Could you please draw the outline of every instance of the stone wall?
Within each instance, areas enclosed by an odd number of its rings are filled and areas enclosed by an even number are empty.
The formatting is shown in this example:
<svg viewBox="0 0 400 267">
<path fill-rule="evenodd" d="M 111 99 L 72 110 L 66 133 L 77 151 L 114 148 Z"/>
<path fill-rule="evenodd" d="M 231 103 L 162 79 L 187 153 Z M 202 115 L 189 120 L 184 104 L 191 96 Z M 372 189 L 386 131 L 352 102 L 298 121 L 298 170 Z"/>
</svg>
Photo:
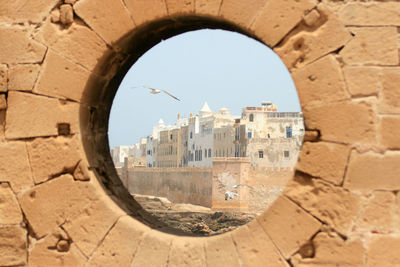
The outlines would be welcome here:
<svg viewBox="0 0 400 267">
<path fill-rule="evenodd" d="M 0 266 L 136 266 L 289 266 L 394 266 L 399 264 L 400 232 L 399 217 L 400 203 L 400 166 L 400 77 L 399 50 L 400 5 L 399 1 L 307 0 L 290 1 L 282 0 L 148 0 L 64 0 L 16 0 L 2 2 L 0 6 L 0 186 Z M 109 153 L 107 133 L 109 111 L 118 85 L 131 65 L 145 52 L 160 41 L 186 31 L 205 28 L 218 28 L 239 32 L 255 38 L 274 49 L 290 70 L 299 94 L 306 128 L 305 139 L 295 174 L 280 197 L 254 221 L 232 232 L 209 238 L 194 238 L 173 235 L 164 229 L 154 229 L 151 218 L 129 195 L 118 178 Z"/>
<path fill-rule="evenodd" d="M 166 197 L 171 201 L 177 203 L 190 203 L 207 207 L 211 207 L 212 189 L 212 168 L 133 168 L 128 170 L 128 180 L 127 187 L 130 193 Z"/>
</svg>

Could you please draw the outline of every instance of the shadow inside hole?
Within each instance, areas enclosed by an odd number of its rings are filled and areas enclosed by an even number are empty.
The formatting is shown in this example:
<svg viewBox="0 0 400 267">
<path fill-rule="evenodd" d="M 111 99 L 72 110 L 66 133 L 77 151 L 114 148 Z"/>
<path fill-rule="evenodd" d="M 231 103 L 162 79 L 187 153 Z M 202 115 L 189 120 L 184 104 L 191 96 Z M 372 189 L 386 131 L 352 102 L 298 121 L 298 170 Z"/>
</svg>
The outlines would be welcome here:
<svg viewBox="0 0 400 267">
<path fill-rule="evenodd" d="M 270 178 L 276 173 L 285 173 L 287 179 L 282 179 L 281 175 L 275 175 L 282 189 L 287 180 L 293 176 L 290 167 L 266 167 L 259 172 L 254 172 L 254 161 L 244 152 L 219 150 L 212 147 L 195 147 L 190 154 L 190 135 L 189 124 L 195 124 L 196 115 L 189 118 L 186 130 L 176 132 L 172 129 L 158 133 L 167 141 L 164 149 L 168 149 L 169 140 L 187 137 L 186 144 L 187 165 L 178 162 L 174 165 L 156 163 L 149 166 L 147 157 L 144 165 L 142 160 L 127 158 L 123 166 L 115 168 L 110 155 L 107 133 L 109 112 L 116 92 L 123 78 L 135 61 L 149 49 L 162 40 L 190 30 L 208 28 L 219 28 L 243 33 L 243 31 L 229 24 L 207 18 L 186 18 L 166 20 L 147 25 L 120 41 L 128 52 L 112 52 L 102 60 L 108 64 L 100 65 L 98 69 L 104 79 L 105 88 L 97 99 L 81 109 L 83 115 L 82 123 L 85 148 L 91 165 L 106 190 L 125 211 L 146 224 L 171 233 L 189 235 L 206 235 L 224 232 L 251 220 L 259 211 L 247 216 L 248 207 L 241 201 L 236 201 L 239 195 L 244 197 L 257 194 L 254 190 L 254 181 L 248 181 L 250 176 L 257 176 L 260 182 L 264 176 Z M 262 99 L 260 100 L 244 111 L 241 117 L 230 121 L 238 127 L 231 126 L 225 135 L 230 131 L 234 147 L 242 141 L 236 135 L 237 128 L 245 143 L 259 138 L 258 144 L 274 143 L 275 137 L 270 133 L 260 137 L 253 125 L 251 131 L 253 136 L 248 135 L 248 127 L 240 127 L 242 121 L 261 120 L 256 113 L 266 108 L 272 113 L 270 102 L 260 106 Z M 277 124 L 280 132 L 293 135 L 293 129 L 304 129 L 301 114 L 293 115 L 274 112 L 276 120 L 288 115 L 288 120 L 296 120 L 296 126 Z M 204 196 L 192 202 L 197 206 L 183 205 L 179 206 L 178 202 L 190 202 L 176 190 L 179 186 L 179 180 L 191 180 L 185 186 L 187 195 L 199 194 Z M 271 156 L 267 148 L 256 148 L 255 143 L 251 143 L 254 158 L 263 159 Z M 198 166 L 188 162 L 202 162 L 206 157 L 213 165 Z M 223 137 L 225 129 L 217 133 L 212 130 L 212 140 Z M 130 193 L 146 193 L 150 195 L 156 195 L 156 198 L 136 195 L 133 199 Z M 280 189 L 275 192 L 269 190 L 263 197 L 280 194 Z M 175 204 L 161 198 L 162 196 L 175 199 Z M 301 146 L 302 138 L 298 138 L 296 154 Z M 194 222 L 189 227 L 181 227 L 188 220 Z M 285 158 L 287 150 L 282 150 L 281 157 Z M 215 113 L 223 117 L 224 109 Z M 231 215 L 223 212 L 236 210 Z M 146 145 L 144 150 L 146 155 L 149 149 Z M 133 174 L 141 179 L 132 179 Z M 205 206 L 212 209 L 206 210 L 200 206 Z M 193 178 L 193 171 L 198 178 Z M 163 152 L 168 156 L 168 150 Z M 175 217 L 168 217 L 173 213 Z M 298 161 L 296 156 L 294 162 Z"/>
</svg>

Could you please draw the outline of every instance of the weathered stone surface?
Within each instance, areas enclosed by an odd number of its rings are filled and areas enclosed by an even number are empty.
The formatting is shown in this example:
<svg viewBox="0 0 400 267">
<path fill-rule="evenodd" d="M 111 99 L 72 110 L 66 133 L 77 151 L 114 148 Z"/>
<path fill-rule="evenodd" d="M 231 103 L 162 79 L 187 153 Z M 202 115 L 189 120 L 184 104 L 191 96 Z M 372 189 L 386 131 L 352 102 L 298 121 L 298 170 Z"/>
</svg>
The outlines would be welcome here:
<svg viewBox="0 0 400 267">
<path fill-rule="evenodd" d="M 150 21 L 151 20 L 167 16 L 167 9 L 165 0 L 125 0 L 126 7 L 132 15 L 132 16 L 137 26 Z"/>
<path fill-rule="evenodd" d="M 355 190 L 371 191 L 380 189 L 385 190 L 400 190 L 400 179 L 397 177 L 400 172 L 400 154 L 393 152 L 387 152 L 383 155 L 371 152 L 363 154 L 353 151 L 351 155 L 345 180 L 344 187 Z"/>
<path fill-rule="evenodd" d="M 171 248 L 168 259 L 168 266 L 185 266 L 189 265 L 195 267 L 199 267 L 206 266 L 206 259 L 204 247 L 205 246 L 204 241 L 198 238 L 190 238 L 182 237 L 180 238 L 175 238 L 172 242 Z"/>
<path fill-rule="evenodd" d="M 392 192 L 376 191 L 378 192 L 373 192 L 372 196 L 368 199 L 363 210 L 361 214 L 360 220 L 357 224 L 357 227 L 363 231 L 378 232 L 382 233 L 384 232 L 388 233 L 396 229 L 395 222 L 396 206 L 396 195 Z"/>
<path fill-rule="evenodd" d="M 250 0 L 246 1 L 234 0 L 223 0 L 220 9 L 220 16 L 230 21 L 235 23 L 244 28 L 248 28 L 262 9 L 266 2 L 266 0 Z"/>
<path fill-rule="evenodd" d="M 343 102 L 339 103 L 334 103 L 319 107 L 305 107 L 303 111 L 305 119 L 305 124 L 307 129 L 315 129 L 320 130 L 322 140 L 336 141 L 343 143 L 374 143 L 376 140 L 376 132 L 375 128 L 376 118 L 371 104 L 363 102 Z"/>
<path fill-rule="evenodd" d="M 0 110 L 5 110 L 7 107 L 7 103 L 6 99 L 5 94 L 0 94 Z"/>
<path fill-rule="evenodd" d="M 390 236 L 374 235 L 371 239 L 368 249 L 367 254 L 367 267 L 382 266 L 395 266 L 399 264 L 400 260 L 400 255 L 398 252 L 400 249 L 400 238 L 397 236 Z"/>
<path fill-rule="evenodd" d="M 82 181 L 89 181 L 91 177 L 91 175 L 90 175 L 87 163 L 83 160 L 81 160 L 76 167 L 73 173 L 74 179 Z"/>
<path fill-rule="evenodd" d="M 399 61 L 397 31 L 397 27 L 353 27 L 348 29 L 355 35 L 352 39 L 340 52 L 341 55 L 345 63 L 350 65 L 358 64 L 389 65 L 398 65 Z M 385 43 L 381 41 L 385 39 Z"/>
<path fill-rule="evenodd" d="M 46 47 L 41 44 L 30 38 L 29 33 L 25 29 L 17 27 L 4 26 L 0 26 L 0 51 L 3 51 L 0 55 L 0 63 L 12 64 L 21 63 L 37 63 L 41 62 L 44 56 L 46 51 Z"/>
<path fill-rule="evenodd" d="M 72 24 L 70 27 L 64 29 L 60 29 L 59 25 L 51 23 L 48 19 L 39 30 L 35 37 L 38 40 L 56 51 L 60 54 L 84 66 L 90 70 L 94 70 L 102 56 L 110 52 L 103 40 L 94 32 L 88 28 L 77 23 Z"/>
<path fill-rule="evenodd" d="M 58 134 L 57 123 L 69 123 L 71 126 L 71 134 L 78 132 L 79 128 L 78 122 L 79 112 L 79 105 L 76 103 L 68 102 L 46 97 L 38 96 L 27 93 L 10 91 L 8 95 L 8 107 L 6 117 L 6 138 L 22 138 L 44 136 L 54 136 Z"/>
<path fill-rule="evenodd" d="M 271 240 L 259 223 L 256 219 L 246 224 L 250 231 L 250 235 L 252 236 L 256 246 L 259 253 L 257 253 L 258 257 L 265 258 L 271 265 L 276 263 L 276 266 L 284 266 L 288 267 L 289 266 L 285 259 L 283 258 L 273 242 Z"/>
<path fill-rule="evenodd" d="M 166 0 L 167 8 L 169 16 L 170 15 L 178 14 L 183 13 L 194 13 L 195 7 L 195 0 Z"/>
<path fill-rule="evenodd" d="M 0 266 L 23 266 L 26 264 L 27 244 L 27 239 L 26 230 L 20 226 L 12 226 L 0 225 Z"/>
<path fill-rule="evenodd" d="M 82 157 L 80 151 L 79 141 L 77 137 L 70 137 L 58 136 L 60 137 L 42 138 L 37 138 L 33 141 L 28 143 L 28 151 L 32 170 L 35 183 L 40 183 L 52 178 L 58 174 L 68 172 L 72 172 Z"/>
<path fill-rule="evenodd" d="M 262 41 L 266 44 L 273 47 L 291 31 L 302 19 L 305 12 L 312 9 L 315 5 L 312 1 L 308 0 L 293 1 L 289 0 L 285 0 L 283 1 L 267 1 L 259 16 L 255 20 L 251 27 L 252 30 L 257 32 Z"/>
<path fill-rule="evenodd" d="M 131 217 L 129 216 L 125 216 L 120 218 L 93 254 L 89 260 L 88 266 L 129 266 L 138 247 L 142 239 L 144 233 L 151 230 L 150 228 L 145 226 Z"/>
<path fill-rule="evenodd" d="M 334 14 L 323 4 L 319 4 L 317 10 L 321 16 L 316 23 L 311 27 L 303 23 L 297 27 L 283 40 L 282 44 L 274 49 L 289 69 L 298 68 L 307 64 L 331 52 L 335 51 L 346 44 L 351 39 L 351 35 L 344 27 Z"/>
<path fill-rule="evenodd" d="M 307 142 L 304 143 L 299 155 L 299 159 L 295 169 L 297 169 L 312 176 L 321 178 L 337 185 L 341 184 L 344 178 L 344 173 L 346 168 L 350 150 L 349 146 L 322 142 L 313 143 Z"/>
<path fill-rule="evenodd" d="M 359 25 L 366 26 L 380 26 L 393 25 L 400 26 L 400 3 L 396 1 L 391 2 L 353 2 L 349 3 L 343 7 L 340 11 L 339 16 L 342 22 L 348 25 L 354 26 Z"/>
<path fill-rule="evenodd" d="M 18 197 L 23 211 L 36 236 L 41 237 L 52 232 L 54 228 L 62 224 L 70 237 L 85 255 L 90 255 L 93 250 L 122 213 L 116 208 L 114 203 L 96 186 L 91 182 L 84 182 L 74 181 L 72 175 L 62 175 L 25 192 Z"/>
<path fill-rule="evenodd" d="M 352 66 L 348 66 L 343 69 L 344 75 L 349 91 L 352 96 L 362 96 L 377 95 L 381 87 L 382 69 L 378 67 L 353 66 Z"/>
<path fill-rule="evenodd" d="M 328 183 L 319 180 L 302 177 L 299 174 L 295 179 L 288 183 L 285 189 L 285 195 L 291 199 L 314 216 L 331 226 L 338 231 L 346 235 L 351 229 L 352 224 L 356 220 L 360 206 L 360 200 L 358 196 L 338 186 L 334 186 Z"/>
<path fill-rule="evenodd" d="M 67 25 L 72 23 L 73 21 L 73 17 L 74 15 L 73 10 L 71 5 L 67 4 L 64 4 L 60 6 L 60 19 L 61 23 Z"/>
<path fill-rule="evenodd" d="M 340 65 L 333 56 L 327 56 L 293 72 L 292 76 L 299 94 L 300 101 L 303 107 L 307 105 L 322 105 L 331 102 L 347 99 L 349 98 L 346 88 Z M 329 75 L 325 74 L 329 72 Z"/>
<path fill-rule="evenodd" d="M 364 266 L 364 256 L 365 250 L 361 241 L 359 240 L 347 240 L 345 241 L 336 234 L 334 233 L 327 233 L 323 232 L 317 234 L 313 241 L 315 249 L 315 256 L 311 258 L 301 258 L 301 256 L 297 254 L 294 258 L 292 258 L 293 267 L 318 266 L 348 266 L 346 267 L 355 266 Z"/>
<path fill-rule="evenodd" d="M 379 131 L 380 137 L 380 141 L 383 146 L 390 149 L 400 149 L 400 118 L 398 117 L 381 117 L 380 122 Z"/>
<path fill-rule="evenodd" d="M 287 266 L 281 258 L 275 248 L 271 241 L 262 230 L 261 226 L 253 226 L 250 228 L 245 225 L 236 230 L 232 232 L 232 236 L 243 266 Z M 261 231 L 261 235 L 259 236 L 256 234 L 260 234 Z M 254 222 L 258 225 L 257 221 Z"/>
<path fill-rule="evenodd" d="M 169 252 L 172 240 L 168 235 L 153 230 L 148 232 L 143 238 L 130 266 L 132 267 L 139 266 L 166 266 L 167 264 Z M 157 250 L 157 255 L 155 258 L 154 253 Z"/>
<path fill-rule="evenodd" d="M 66 236 L 66 233 L 58 229 L 40 240 L 33 244 L 30 250 L 28 260 L 29 266 L 38 266 L 36 267 L 45 266 L 81 266 L 87 261 L 83 254 L 79 250 L 74 243 L 70 244 L 71 240 L 68 240 L 68 236 Z M 59 249 L 61 243 L 63 248 Z"/>
<path fill-rule="evenodd" d="M 0 181 L 5 182 L 9 182 L 14 192 L 18 193 L 31 187 L 33 184 L 32 176 L 29 163 L 26 145 L 24 142 L 8 142 L 6 143 L 0 143 Z"/>
<path fill-rule="evenodd" d="M 71 5 L 75 4 L 78 0 L 64 0 L 64 3 L 67 4 L 71 4 Z"/>
<path fill-rule="evenodd" d="M 3 224 L 20 224 L 22 221 L 22 214 L 18 204 L 17 200 L 8 183 L 0 183 L 0 225 Z"/>
<path fill-rule="evenodd" d="M 215 236 L 207 238 L 205 247 L 206 249 L 206 254 L 207 266 L 240 266 L 239 254 L 238 256 L 237 251 L 232 238 L 231 233 L 228 233 L 223 235 Z"/>
<path fill-rule="evenodd" d="M 36 86 L 34 92 L 41 94 L 62 98 L 74 100 L 80 102 L 85 102 L 89 101 L 88 93 L 84 91 L 86 87 L 91 86 L 98 88 L 100 92 L 103 84 L 101 79 L 84 68 L 57 54 L 50 50 L 49 50 L 44 63 L 44 69 L 41 73 Z"/>
<path fill-rule="evenodd" d="M 37 79 L 39 73 L 40 67 L 40 65 L 36 64 L 22 64 L 18 65 L 10 66 L 9 71 L 9 90 L 28 91 L 32 91 L 34 85 Z"/>
<path fill-rule="evenodd" d="M 293 253 L 297 251 L 300 245 L 304 244 L 308 240 L 320 229 L 321 223 L 319 222 L 291 201 L 285 197 L 281 196 L 270 206 L 270 208 L 260 216 L 256 218 L 264 230 L 281 252 L 286 259 L 290 257 Z"/>
<path fill-rule="evenodd" d="M 29 1 L 21 0 L 17 0 L 13 1 L 2 1 L 0 7 L 0 21 L 13 23 L 16 22 L 27 22 L 40 23 L 44 17 L 48 15 L 49 11 L 58 3 L 58 0 L 50 0 L 46 1 L 36 0 Z"/>
<path fill-rule="evenodd" d="M 7 65 L 3 64 L 0 64 L 0 92 L 6 92 L 8 89 L 8 72 Z"/>
<path fill-rule="evenodd" d="M 135 27 L 134 23 L 129 14 L 126 8 L 123 4 L 121 0 L 98 0 L 94 2 L 87 0 L 79 0 L 74 6 L 74 10 L 79 17 L 81 18 L 109 44 L 113 44 L 120 39 L 126 34 L 134 29 Z"/>
<path fill-rule="evenodd" d="M 50 21 L 54 23 L 56 23 L 60 22 L 60 10 L 61 9 L 57 8 L 53 10 L 52 10 L 50 14 Z"/>
<path fill-rule="evenodd" d="M 220 6 L 221 6 L 221 0 L 196 0 L 195 3 L 195 11 L 198 15 L 199 14 L 218 15 Z"/>
<path fill-rule="evenodd" d="M 379 103 L 378 107 L 380 113 L 393 114 L 400 114 L 400 90 L 399 86 L 400 80 L 400 68 L 383 68 L 382 86 L 382 90 L 379 97 Z"/>
</svg>

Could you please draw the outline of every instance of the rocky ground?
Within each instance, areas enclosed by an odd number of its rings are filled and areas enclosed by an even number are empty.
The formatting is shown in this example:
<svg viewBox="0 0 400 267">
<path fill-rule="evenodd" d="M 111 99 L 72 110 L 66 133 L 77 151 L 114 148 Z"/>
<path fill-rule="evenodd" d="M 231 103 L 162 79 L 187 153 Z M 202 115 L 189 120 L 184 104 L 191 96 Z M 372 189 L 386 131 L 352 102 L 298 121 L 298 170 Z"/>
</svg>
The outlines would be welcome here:
<svg viewBox="0 0 400 267">
<path fill-rule="evenodd" d="M 240 212 L 231 212 L 213 211 L 210 209 L 205 207 L 188 204 L 177 204 L 170 202 L 167 198 L 141 195 L 132 195 L 135 199 L 145 210 L 170 227 L 180 230 L 186 233 L 200 235 L 211 235 L 223 233 L 234 229 L 251 221 L 257 215 L 253 214 Z"/>
</svg>

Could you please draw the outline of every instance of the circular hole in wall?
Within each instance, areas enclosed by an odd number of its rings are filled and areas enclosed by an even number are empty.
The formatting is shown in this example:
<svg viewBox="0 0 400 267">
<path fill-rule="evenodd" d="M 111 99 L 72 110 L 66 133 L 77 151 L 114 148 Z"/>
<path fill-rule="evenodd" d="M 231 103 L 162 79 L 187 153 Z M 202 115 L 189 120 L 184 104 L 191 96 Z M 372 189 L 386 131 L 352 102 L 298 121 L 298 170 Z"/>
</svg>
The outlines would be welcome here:
<svg viewBox="0 0 400 267">
<path fill-rule="evenodd" d="M 270 48 L 255 40 L 238 33 L 220 30 L 197 30 L 178 35 L 160 43 L 149 50 L 135 62 L 124 77 L 115 96 L 110 114 L 108 134 L 111 156 L 121 181 L 132 196 L 142 207 L 156 218 L 170 227 L 188 234 L 209 235 L 226 232 L 246 223 L 267 209 L 283 190 L 286 183 L 292 176 L 302 142 L 304 131 L 303 119 L 296 90 L 290 74 L 280 59 Z"/>
</svg>

